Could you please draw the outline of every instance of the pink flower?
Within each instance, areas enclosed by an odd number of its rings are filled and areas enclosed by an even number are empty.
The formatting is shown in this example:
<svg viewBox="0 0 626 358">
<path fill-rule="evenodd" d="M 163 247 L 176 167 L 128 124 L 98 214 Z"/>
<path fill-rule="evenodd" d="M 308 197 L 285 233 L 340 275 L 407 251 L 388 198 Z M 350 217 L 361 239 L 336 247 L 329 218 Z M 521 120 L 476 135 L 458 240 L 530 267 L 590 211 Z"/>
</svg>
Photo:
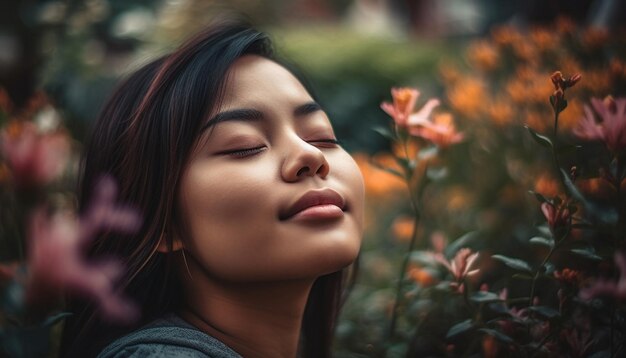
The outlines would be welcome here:
<svg viewBox="0 0 626 358">
<path fill-rule="evenodd" d="M 430 118 L 433 111 L 440 103 L 438 99 L 429 99 L 423 107 L 415 113 L 413 113 L 417 99 L 420 93 L 417 89 L 411 88 L 392 88 L 393 103 L 383 102 L 380 107 L 392 117 L 397 126 L 408 130 L 411 135 L 420 137 L 431 142 L 440 147 L 445 148 L 452 144 L 460 142 L 464 138 L 463 134 L 457 132 L 450 114 L 443 114 L 436 117 L 432 122 Z"/>
<path fill-rule="evenodd" d="M 392 88 L 391 91 L 393 100 L 393 104 L 388 102 L 384 102 L 381 104 L 381 108 L 392 117 L 395 123 L 400 127 L 406 127 L 409 115 L 413 112 L 419 93 L 418 89 L 402 87 L 404 88 Z"/>
<path fill-rule="evenodd" d="M 14 121 L 0 132 L 0 151 L 5 158 L 11 170 L 15 183 L 21 187 L 27 187 L 33 185 L 45 185 L 61 174 L 66 165 L 70 151 L 70 144 L 67 135 L 62 132 L 56 132 L 40 133 L 34 123 L 25 121 Z"/>
<path fill-rule="evenodd" d="M 479 272 L 479 269 L 471 270 L 470 269 L 478 257 L 478 252 L 474 253 L 468 248 L 461 248 L 456 254 L 454 258 L 450 263 L 442 254 L 433 254 L 434 259 L 447 268 L 457 282 L 461 282 L 465 277 L 473 275 Z"/>
<path fill-rule="evenodd" d="M 589 106 L 585 106 L 585 116 L 574 130 L 575 135 L 584 140 L 596 140 L 603 141 L 612 153 L 618 153 L 626 149 L 626 98 L 619 98 L 616 100 L 609 96 L 602 100 L 592 97 L 591 102 L 593 108 L 600 118 L 600 122 L 597 122 L 594 114 Z"/>
<path fill-rule="evenodd" d="M 599 280 L 592 285 L 580 291 L 579 297 L 584 300 L 589 300 L 595 297 L 604 296 L 612 297 L 618 300 L 626 300 L 626 254 L 622 253 L 616 253 L 614 259 L 617 266 L 620 272 L 620 276 L 619 281 Z"/>
<path fill-rule="evenodd" d="M 570 216 L 570 212 L 564 204 L 556 205 L 552 203 L 548 202 L 541 203 L 541 209 L 551 229 L 555 230 L 553 229 L 566 225 L 568 221 Z"/>
<path fill-rule="evenodd" d="M 411 135 L 423 138 L 431 142 L 441 148 L 446 148 L 451 145 L 460 142 L 464 139 L 464 135 L 456 131 L 451 115 L 446 113 L 436 116 L 434 122 L 430 122 L 427 118 L 417 118 L 414 120 L 409 117 L 409 132 Z"/>
<path fill-rule="evenodd" d="M 31 305 L 44 304 L 49 296 L 61 292 L 67 292 L 94 299 L 107 319 L 119 321 L 131 321 L 137 318 L 138 312 L 134 305 L 119 295 L 116 291 L 114 283 L 123 272 L 123 267 L 119 262 L 112 259 L 101 259 L 97 261 L 90 261 L 85 257 L 84 252 L 94 235 L 101 230 L 114 230 L 124 232 L 133 232 L 139 227 L 140 220 L 136 212 L 132 209 L 113 205 L 117 190 L 112 180 L 105 178 L 97 186 L 93 201 L 84 218 L 78 219 L 67 213 L 47 214 L 45 209 L 41 208 L 35 211 L 30 224 L 28 261 L 29 275 L 26 293 L 27 300 Z"/>
</svg>

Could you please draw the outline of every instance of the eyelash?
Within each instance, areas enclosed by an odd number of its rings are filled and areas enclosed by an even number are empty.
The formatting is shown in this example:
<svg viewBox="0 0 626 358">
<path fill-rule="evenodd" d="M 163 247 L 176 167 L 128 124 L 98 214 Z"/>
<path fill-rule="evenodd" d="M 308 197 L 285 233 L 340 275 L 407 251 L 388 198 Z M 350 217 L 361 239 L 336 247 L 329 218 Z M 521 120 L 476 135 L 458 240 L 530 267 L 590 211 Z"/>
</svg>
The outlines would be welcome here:
<svg viewBox="0 0 626 358">
<path fill-rule="evenodd" d="M 232 150 L 222 152 L 221 154 L 241 158 L 252 156 L 260 153 L 265 150 L 265 146 L 261 146 L 257 147 Z M 307 141 L 310 143 L 321 143 L 332 144 L 334 148 L 334 146 L 340 145 L 340 141 L 336 139 L 319 139 L 317 140 Z"/>
</svg>

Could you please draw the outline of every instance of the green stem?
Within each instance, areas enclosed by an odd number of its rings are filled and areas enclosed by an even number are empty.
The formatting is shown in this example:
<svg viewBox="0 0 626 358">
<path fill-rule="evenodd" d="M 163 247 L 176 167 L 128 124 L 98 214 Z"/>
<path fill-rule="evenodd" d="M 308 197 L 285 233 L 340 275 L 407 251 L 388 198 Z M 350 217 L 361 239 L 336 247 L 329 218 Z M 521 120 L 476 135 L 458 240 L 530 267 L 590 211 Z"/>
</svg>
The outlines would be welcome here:
<svg viewBox="0 0 626 358">
<path fill-rule="evenodd" d="M 402 299 L 402 289 L 411 253 L 414 249 L 417 239 L 417 232 L 418 222 L 420 218 L 420 215 L 418 207 L 418 201 L 419 199 L 411 187 L 411 178 L 412 174 L 410 173 L 405 173 L 405 181 L 406 181 L 410 196 L 410 201 L 415 218 L 410 243 L 406 254 L 403 260 L 400 271 L 399 278 L 396 289 L 394 304 L 392 310 L 392 315 L 388 335 L 390 340 L 394 338 L 397 321 L 398 312 Z M 408 159 L 408 151 L 405 139 L 403 142 L 405 153 L 407 154 L 406 158 Z M 421 183 L 424 180 L 420 180 Z"/>
<path fill-rule="evenodd" d="M 532 306 L 536 285 L 537 280 L 540 274 L 541 268 L 544 267 L 558 247 L 569 234 L 570 228 L 568 228 L 564 234 L 559 240 L 555 242 L 555 245 L 551 248 L 549 252 L 543 260 L 536 270 L 535 274 L 532 281 L 530 294 L 528 304 L 530 306 Z"/>
</svg>

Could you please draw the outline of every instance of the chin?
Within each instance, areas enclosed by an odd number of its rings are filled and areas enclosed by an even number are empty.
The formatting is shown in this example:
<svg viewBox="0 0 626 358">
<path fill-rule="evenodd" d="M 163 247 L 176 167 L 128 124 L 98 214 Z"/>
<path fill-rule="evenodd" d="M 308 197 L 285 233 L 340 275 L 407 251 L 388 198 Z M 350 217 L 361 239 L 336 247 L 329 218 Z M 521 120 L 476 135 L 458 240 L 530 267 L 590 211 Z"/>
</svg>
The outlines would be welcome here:
<svg viewBox="0 0 626 358">
<path fill-rule="evenodd" d="M 316 276 L 320 276 L 335 272 L 345 268 L 354 262 L 358 256 L 360 248 L 360 236 L 358 241 L 353 239 L 343 241 L 330 246 L 317 256 L 317 262 L 312 266 L 318 269 L 314 274 Z"/>
</svg>

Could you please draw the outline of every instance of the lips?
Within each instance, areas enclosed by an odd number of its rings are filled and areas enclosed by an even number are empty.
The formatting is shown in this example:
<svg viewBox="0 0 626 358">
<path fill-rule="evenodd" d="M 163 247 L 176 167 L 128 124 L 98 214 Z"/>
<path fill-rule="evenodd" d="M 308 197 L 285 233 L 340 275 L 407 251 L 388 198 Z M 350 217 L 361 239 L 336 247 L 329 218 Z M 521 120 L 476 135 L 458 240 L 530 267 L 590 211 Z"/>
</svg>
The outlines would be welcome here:
<svg viewBox="0 0 626 358">
<path fill-rule="evenodd" d="M 344 198 L 337 192 L 329 188 L 311 190 L 307 192 L 279 215 L 280 220 L 287 220 L 307 210 L 307 209 L 319 207 L 321 209 L 331 205 L 337 207 L 343 211 L 346 209 L 346 204 Z"/>
</svg>

